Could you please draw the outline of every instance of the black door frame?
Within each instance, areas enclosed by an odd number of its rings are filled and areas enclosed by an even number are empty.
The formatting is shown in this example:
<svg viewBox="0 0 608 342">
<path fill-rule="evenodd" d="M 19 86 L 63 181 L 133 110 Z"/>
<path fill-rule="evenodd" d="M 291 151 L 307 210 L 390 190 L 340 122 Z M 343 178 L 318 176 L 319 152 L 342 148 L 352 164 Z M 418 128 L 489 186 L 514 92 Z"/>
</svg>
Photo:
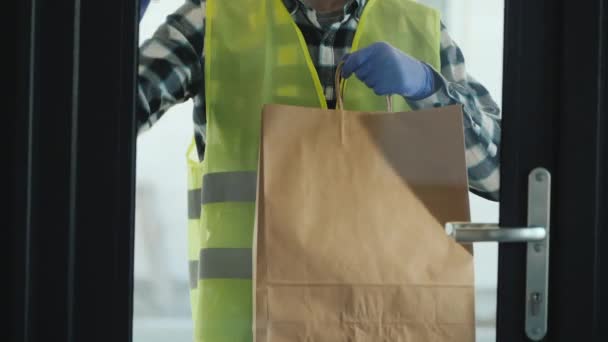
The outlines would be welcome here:
<svg viewBox="0 0 608 342">
<path fill-rule="evenodd" d="M 9 341 L 127 341 L 131 340 L 135 151 L 134 101 L 136 80 L 138 16 L 137 1 L 110 0 L 96 1 L 68 0 L 55 1 L 33 0 L 16 0 L 17 28 L 17 114 L 9 120 L 11 147 L 9 151 L 12 199 L 9 210 L 10 298 Z"/>
<path fill-rule="evenodd" d="M 10 308 L 9 341 L 127 341 L 131 340 L 132 296 L 135 126 L 133 117 L 135 92 L 137 45 L 137 1 L 15 0 L 18 19 L 17 72 L 17 115 L 9 118 L 12 201 L 9 208 Z M 608 314 L 608 248 L 600 248 L 608 242 L 608 182 L 601 176 L 608 174 L 608 118 L 606 100 L 608 92 L 608 3 L 604 0 L 573 1 L 567 0 L 506 0 L 504 76 L 501 225 L 509 228 L 526 224 L 526 173 L 541 165 L 553 173 L 553 198 L 548 341 L 608 341 L 608 325 L 600 319 Z M 524 341 L 524 304 L 525 246 L 501 245 L 499 255 L 498 310 L 497 333 L 499 341 Z"/>
<path fill-rule="evenodd" d="M 604 0 L 570 1 L 541 0 L 537 1 L 507 0 L 505 12 L 505 43 L 502 146 L 500 222 L 503 227 L 525 227 L 527 211 L 527 173 L 540 165 L 551 171 L 553 180 L 552 196 L 549 307 L 549 328 L 545 341 L 608 341 L 607 322 L 600 319 L 608 314 L 608 248 L 604 247 L 608 242 L 608 183 L 605 176 L 608 172 L 608 83 L 608 2 Z M 497 337 L 499 341 L 528 341 L 524 334 L 526 246 L 502 244 L 499 250 Z"/>
</svg>

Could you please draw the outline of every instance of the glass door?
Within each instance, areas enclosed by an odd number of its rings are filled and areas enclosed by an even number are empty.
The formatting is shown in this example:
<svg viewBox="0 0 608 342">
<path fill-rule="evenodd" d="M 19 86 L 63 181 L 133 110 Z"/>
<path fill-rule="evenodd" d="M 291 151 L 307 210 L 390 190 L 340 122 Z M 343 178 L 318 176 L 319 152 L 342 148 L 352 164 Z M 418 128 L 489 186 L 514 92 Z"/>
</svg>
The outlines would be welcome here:
<svg viewBox="0 0 608 342">
<path fill-rule="evenodd" d="M 189 105 L 178 107 L 136 145 L 135 103 L 136 99 L 138 31 L 137 3 L 122 0 L 45 2 L 38 0 L 19 0 L 18 7 L 17 115 L 9 115 L 10 167 L 9 243 L 9 341 L 151 341 L 154 336 L 177 341 L 191 341 L 185 249 L 185 223 L 171 212 L 185 211 L 185 172 L 171 169 L 169 165 L 184 165 L 182 157 L 192 131 Z M 476 244 L 477 341 L 608 341 L 608 310 L 608 251 L 604 247 L 608 242 L 608 111 L 608 6 L 601 0 L 583 2 L 462 0 L 458 1 L 427 1 L 442 11 L 444 23 L 464 53 L 468 70 L 487 88 L 502 110 L 501 177 L 500 205 L 471 195 L 473 222 L 493 222 L 502 230 L 528 226 L 528 177 L 533 168 L 544 167 L 551 175 L 548 291 L 536 296 L 526 287 L 527 243 Z M 163 1 L 151 3 L 149 15 L 142 23 L 142 40 L 164 16 L 180 4 Z M 545 312 L 548 328 L 540 339 L 531 339 L 526 332 L 526 315 Z M 170 140 L 169 147 L 158 147 L 158 140 Z M 166 197 L 179 199 L 167 205 Z"/>
</svg>

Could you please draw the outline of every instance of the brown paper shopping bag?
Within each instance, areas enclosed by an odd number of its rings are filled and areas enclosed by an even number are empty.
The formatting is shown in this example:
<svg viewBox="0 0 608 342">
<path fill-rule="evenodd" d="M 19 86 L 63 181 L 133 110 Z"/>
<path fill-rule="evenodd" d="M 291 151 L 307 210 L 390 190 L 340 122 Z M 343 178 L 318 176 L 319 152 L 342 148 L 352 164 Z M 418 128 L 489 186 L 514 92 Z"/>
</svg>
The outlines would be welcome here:
<svg viewBox="0 0 608 342">
<path fill-rule="evenodd" d="M 316 109 L 269 104 L 263 109 L 254 258 L 254 334 L 256 342 L 305 342 L 454 341 L 474 342 L 474 297 L 472 252 L 446 237 L 443 226 L 446 221 L 469 221 L 462 115 L 460 106 L 403 113 L 371 113 Z"/>
</svg>

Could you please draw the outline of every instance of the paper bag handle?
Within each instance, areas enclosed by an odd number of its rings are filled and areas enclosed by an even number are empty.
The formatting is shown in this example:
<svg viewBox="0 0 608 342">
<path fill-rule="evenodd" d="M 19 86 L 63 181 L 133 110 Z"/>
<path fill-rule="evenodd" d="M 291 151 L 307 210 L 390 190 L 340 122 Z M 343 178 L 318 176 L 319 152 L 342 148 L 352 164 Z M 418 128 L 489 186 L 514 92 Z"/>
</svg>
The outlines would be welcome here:
<svg viewBox="0 0 608 342">
<path fill-rule="evenodd" d="M 337 66 L 335 76 L 335 87 L 336 101 L 337 99 L 336 105 L 336 109 L 340 110 L 344 109 L 343 96 L 345 80 L 343 79 L 341 74 L 344 62 L 342 60 Z M 392 99 L 390 95 L 386 95 L 387 109 L 388 112 L 392 112 Z"/>
</svg>

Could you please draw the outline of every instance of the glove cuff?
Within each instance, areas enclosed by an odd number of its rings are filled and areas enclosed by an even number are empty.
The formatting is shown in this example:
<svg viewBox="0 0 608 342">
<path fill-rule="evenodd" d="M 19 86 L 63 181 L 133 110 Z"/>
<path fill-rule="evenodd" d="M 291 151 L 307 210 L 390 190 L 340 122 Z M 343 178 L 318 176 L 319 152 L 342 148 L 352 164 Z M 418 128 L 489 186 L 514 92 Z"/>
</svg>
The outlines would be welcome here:
<svg viewBox="0 0 608 342">
<path fill-rule="evenodd" d="M 436 92 L 435 85 L 441 82 L 435 82 L 438 76 L 434 70 L 427 63 L 419 62 L 424 74 L 424 81 L 418 92 L 414 94 L 410 95 L 403 95 L 407 100 L 416 101 L 421 100 L 430 96 Z"/>
</svg>

